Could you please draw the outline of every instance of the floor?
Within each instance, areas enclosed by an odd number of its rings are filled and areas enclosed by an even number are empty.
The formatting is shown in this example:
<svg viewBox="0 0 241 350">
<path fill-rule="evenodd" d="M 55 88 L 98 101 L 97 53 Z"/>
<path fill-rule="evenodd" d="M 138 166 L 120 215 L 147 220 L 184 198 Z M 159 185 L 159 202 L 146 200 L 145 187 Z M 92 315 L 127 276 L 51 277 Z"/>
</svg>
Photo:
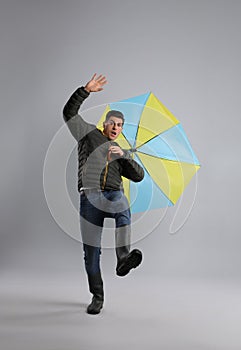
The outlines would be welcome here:
<svg viewBox="0 0 241 350">
<path fill-rule="evenodd" d="M 79 280 L 76 273 L 59 273 L 54 276 L 16 273 L 9 273 L 5 272 L 0 277 L 1 281 L 0 300 L 0 348 L 4 350 L 90 350 L 94 349 L 117 350 L 125 348 L 156 350 L 204 350 L 219 349 L 232 350 L 241 348 L 241 285 L 225 281 L 192 280 L 171 280 L 149 276 L 144 279 L 141 273 L 132 272 L 129 276 L 122 278 L 109 274 L 105 278 L 105 304 L 102 313 L 96 316 L 86 314 L 85 310 L 90 300 L 90 295 L 87 289 L 85 277 Z M 135 278 L 130 275 L 136 273 Z"/>
</svg>

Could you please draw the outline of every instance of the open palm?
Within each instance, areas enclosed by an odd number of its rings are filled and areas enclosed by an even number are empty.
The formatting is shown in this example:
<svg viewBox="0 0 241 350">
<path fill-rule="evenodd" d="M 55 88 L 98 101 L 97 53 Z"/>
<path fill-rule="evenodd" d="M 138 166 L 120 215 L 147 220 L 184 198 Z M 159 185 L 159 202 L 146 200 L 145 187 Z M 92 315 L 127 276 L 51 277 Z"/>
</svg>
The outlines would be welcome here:
<svg viewBox="0 0 241 350">
<path fill-rule="evenodd" d="M 103 90 L 103 86 L 107 83 L 105 76 L 101 75 L 100 74 L 97 78 L 96 76 L 97 74 L 95 73 L 91 79 L 86 85 L 85 88 L 86 91 L 91 92 L 96 92 L 101 91 Z"/>
</svg>

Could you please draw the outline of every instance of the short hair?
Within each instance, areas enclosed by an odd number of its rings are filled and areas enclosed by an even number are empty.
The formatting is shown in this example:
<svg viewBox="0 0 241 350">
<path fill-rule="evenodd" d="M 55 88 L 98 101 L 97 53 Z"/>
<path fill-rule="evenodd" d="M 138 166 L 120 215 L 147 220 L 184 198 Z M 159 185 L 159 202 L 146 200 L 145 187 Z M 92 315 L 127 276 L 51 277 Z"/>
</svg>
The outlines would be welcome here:
<svg viewBox="0 0 241 350">
<path fill-rule="evenodd" d="M 124 120 L 125 121 L 123 113 L 117 110 L 111 110 L 106 114 L 105 121 L 108 121 L 112 116 L 115 117 L 122 119 L 123 124 L 124 124 Z"/>
</svg>

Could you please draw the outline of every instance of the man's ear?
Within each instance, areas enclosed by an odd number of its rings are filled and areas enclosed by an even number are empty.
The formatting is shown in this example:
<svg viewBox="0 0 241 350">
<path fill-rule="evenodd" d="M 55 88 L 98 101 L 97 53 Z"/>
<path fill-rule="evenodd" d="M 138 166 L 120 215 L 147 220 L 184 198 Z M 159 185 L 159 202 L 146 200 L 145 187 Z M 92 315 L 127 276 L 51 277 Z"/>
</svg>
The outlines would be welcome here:
<svg viewBox="0 0 241 350">
<path fill-rule="evenodd" d="M 105 132 L 106 126 L 106 121 L 104 121 L 103 124 L 103 132 Z"/>
</svg>

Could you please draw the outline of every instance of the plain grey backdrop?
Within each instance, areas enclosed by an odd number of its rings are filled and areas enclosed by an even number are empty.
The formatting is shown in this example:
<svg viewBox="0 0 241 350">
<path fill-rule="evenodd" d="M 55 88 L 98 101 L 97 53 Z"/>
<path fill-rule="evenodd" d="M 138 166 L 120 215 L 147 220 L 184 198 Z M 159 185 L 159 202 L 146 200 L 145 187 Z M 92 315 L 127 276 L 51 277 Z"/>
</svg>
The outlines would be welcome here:
<svg viewBox="0 0 241 350">
<path fill-rule="evenodd" d="M 241 2 L 237 0 L 179 0 L 141 1 L 79 0 L 0 0 L 1 71 L 1 179 L 0 190 L 1 198 L 0 285 L 1 311 L 0 345 L 3 350 L 28 349 L 120 349 L 133 346 L 143 349 L 240 349 L 241 291 L 240 180 L 241 176 L 240 155 L 240 123 Z M 202 166 L 196 179 L 198 183 L 193 207 L 186 221 L 175 234 L 169 234 L 176 208 L 170 208 L 159 226 L 136 244 L 144 253 L 144 263 L 127 277 L 119 279 L 115 275 L 115 255 L 112 249 L 102 250 L 102 264 L 105 283 L 106 301 L 103 313 L 93 318 L 84 313 L 90 299 L 84 270 L 81 244 L 63 231 L 52 217 L 45 199 L 43 187 L 43 165 L 49 145 L 57 131 L 63 126 L 62 109 L 68 97 L 79 86 L 86 83 L 95 72 L 105 74 L 109 82 L 103 91 L 93 95 L 85 102 L 85 109 L 152 91 L 182 123 L 194 150 Z M 73 155 L 69 184 L 77 200 Z M 186 193 L 187 201 L 193 197 L 194 187 L 191 183 Z M 147 221 L 143 227 L 145 231 L 151 223 Z"/>
</svg>

